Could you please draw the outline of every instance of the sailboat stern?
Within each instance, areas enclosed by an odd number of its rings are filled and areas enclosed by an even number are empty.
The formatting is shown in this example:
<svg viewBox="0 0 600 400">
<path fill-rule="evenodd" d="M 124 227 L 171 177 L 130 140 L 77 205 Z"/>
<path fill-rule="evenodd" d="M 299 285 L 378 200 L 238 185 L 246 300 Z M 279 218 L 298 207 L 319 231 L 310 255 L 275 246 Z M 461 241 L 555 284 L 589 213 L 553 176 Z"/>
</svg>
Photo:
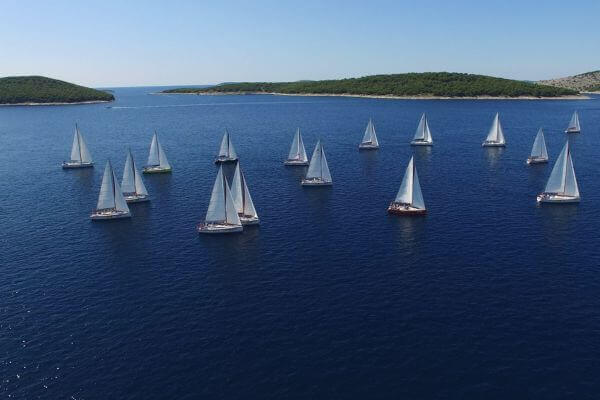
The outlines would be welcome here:
<svg viewBox="0 0 600 400">
<path fill-rule="evenodd" d="M 580 133 L 580 129 L 578 128 L 567 128 L 565 131 L 565 133 Z"/>
<path fill-rule="evenodd" d="M 229 163 L 233 163 L 239 160 L 238 159 L 237 157 L 222 156 L 217 156 L 215 159 L 214 163 L 216 164 Z"/>
<path fill-rule="evenodd" d="M 127 203 L 131 203 L 144 202 L 151 200 L 150 199 L 148 195 L 143 195 L 134 193 L 128 194 L 130 193 L 124 193 L 124 197 Z"/>
<path fill-rule="evenodd" d="M 85 168 L 89 168 L 94 166 L 94 163 L 92 162 L 69 161 L 63 161 L 62 166 L 63 169 L 74 169 Z"/>
<path fill-rule="evenodd" d="M 239 213 L 238 216 L 239 214 L 240 221 L 243 226 L 255 225 L 259 225 L 260 221 L 258 216 L 247 215 Z"/>
<path fill-rule="evenodd" d="M 284 165 L 291 166 L 307 166 L 309 165 L 309 161 L 307 160 L 300 160 L 288 159 L 284 161 Z"/>
<path fill-rule="evenodd" d="M 548 158 L 544 157 L 536 157 L 538 156 L 531 157 L 530 155 L 526 161 L 526 162 L 528 165 L 537 164 L 548 163 Z"/>
<path fill-rule="evenodd" d="M 142 172 L 145 174 L 152 174 L 167 173 L 171 173 L 173 169 L 169 166 L 170 167 L 162 167 L 159 165 L 157 166 L 147 166 L 143 168 Z"/>
<path fill-rule="evenodd" d="M 90 216 L 91 220 L 111 220 L 116 219 L 127 218 L 131 217 L 131 213 L 128 211 L 123 211 L 112 209 L 106 209 L 102 210 L 94 210 Z"/>
<path fill-rule="evenodd" d="M 433 142 L 424 140 L 425 139 L 414 139 L 416 140 L 412 140 L 410 144 L 413 146 L 433 146 Z"/>
<path fill-rule="evenodd" d="M 379 149 L 379 145 L 371 142 L 364 142 L 359 144 L 359 150 L 374 150 Z"/>
<path fill-rule="evenodd" d="M 243 231 L 243 226 L 239 225 L 223 223 L 202 223 L 198 225 L 196 229 L 199 234 L 215 234 L 234 233 Z"/>
<path fill-rule="evenodd" d="M 505 147 L 506 145 L 505 143 L 501 142 L 493 141 L 489 141 L 487 140 L 482 143 L 482 147 Z"/>
<path fill-rule="evenodd" d="M 550 193 L 544 192 L 539 194 L 536 199 L 538 204 L 545 203 L 563 204 L 572 203 L 576 203 L 580 202 L 580 196 L 574 196 L 565 194 L 557 193 Z"/>
<path fill-rule="evenodd" d="M 315 177 L 317 178 L 303 178 L 301 182 L 302 186 L 332 186 L 332 181 L 328 181 L 321 178 Z"/>
</svg>

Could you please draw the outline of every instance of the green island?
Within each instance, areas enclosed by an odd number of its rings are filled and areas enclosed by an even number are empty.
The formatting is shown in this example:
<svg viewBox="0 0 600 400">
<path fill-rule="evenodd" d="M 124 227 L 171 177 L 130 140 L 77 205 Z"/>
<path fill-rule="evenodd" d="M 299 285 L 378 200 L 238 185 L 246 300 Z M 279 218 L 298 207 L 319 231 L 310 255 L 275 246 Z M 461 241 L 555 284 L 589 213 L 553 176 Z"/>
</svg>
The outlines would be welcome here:
<svg viewBox="0 0 600 400">
<path fill-rule="evenodd" d="M 309 95 L 334 95 L 400 97 L 436 97 L 449 98 L 488 97 L 517 98 L 522 97 L 545 98 L 552 98 L 578 95 L 579 91 L 568 88 L 555 87 L 541 84 L 474 74 L 439 72 L 428 72 L 426 73 L 415 73 L 376 75 L 356 78 L 333 80 L 286 82 L 254 82 L 232 83 L 223 84 L 206 88 L 179 88 L 166 90 L 160 93 L 191 94 L 242 94 L 249 93 L 256 94 L 269 93 Z"/>
<path fill-rule="evenodd" d="M 92 102 L 106 102 L 114 100 L 114 96 L 104 91 L 89 88 L 58 80 L 40 76 L 21 76 L 17 77 L 10 77 L 0 78 L 0 105 L 35 104 L 72 104 Z"/>
</svg>

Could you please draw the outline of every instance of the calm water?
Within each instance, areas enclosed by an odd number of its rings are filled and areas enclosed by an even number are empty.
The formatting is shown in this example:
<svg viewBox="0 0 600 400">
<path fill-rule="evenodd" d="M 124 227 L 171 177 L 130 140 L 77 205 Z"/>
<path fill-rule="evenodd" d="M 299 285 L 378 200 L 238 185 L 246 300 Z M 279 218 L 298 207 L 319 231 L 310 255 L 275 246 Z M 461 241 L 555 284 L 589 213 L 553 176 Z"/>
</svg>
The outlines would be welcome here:
<svg viewBox="0 0 600 400">
<path fill-rule="evenodd" d="M 480 398 L 594 399 L 600 391 L 600 190 L 599 169 L 600 99 L 581 101 L 407 101 L 367 99 L 252 96 L 151 96 L 149 88 L 116 89 L 117 101 L 111 105 L 0 108 L 0 397 L 23 399 L 195 399 Z M 230 130 L 263 224 L 236 236 L 200 237 L 193 228 L 205 215 L 216 170 L 212 162 L 225 126 Z M 93 223 L 88 216 L 96 204 L 104 164 L 110 157 L 120 177 L 129 145 L 139 166 L 144 165 L 153 129 L 157 130 L 175 173 L 171 175 L 143 177 L 153 201 L 132 206 L 132 220 Z M 579 205 L 536 207 L 535 195 L 542 190 L 553 165 L 528 167 L 524 164 L 539 125 L 544 127 L 552 163 L 566 140 L 564 130 L 574 108 L 580 110 L 583 134 L 569 136 L 582 199 Z M 296 127 L 300 126 L 310 154 L 318 137 L 323 140 L 334 182 L 333 188 L 303 188 L 298 184 L 304 170 L 282 166 Z M 429 213 L 425 218 L 403 219 L 385 214 L 413 153 Z M 69 155 L 76 120 L 98 165 L 93 170 L 63 171 L 59 163 Z M 480 148 L 496 111 L 500 111 L 508 145 L 504 150 Z M 422 112 L 427 111 L 435 143 L 432 149 L 408 146 Z M 370 116 L 375 122 L 381 145 L 380 151 L 360 153 L 356 149 Z"/>
</svg>

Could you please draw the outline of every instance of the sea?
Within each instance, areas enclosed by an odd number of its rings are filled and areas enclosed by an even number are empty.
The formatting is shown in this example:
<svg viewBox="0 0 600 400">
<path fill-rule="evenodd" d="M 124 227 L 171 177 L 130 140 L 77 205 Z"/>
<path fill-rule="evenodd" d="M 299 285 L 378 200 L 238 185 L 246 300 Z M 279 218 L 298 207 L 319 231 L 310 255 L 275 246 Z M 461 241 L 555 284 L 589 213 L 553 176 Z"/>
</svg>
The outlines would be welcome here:
<svg viewBox="0 0 600 400">
<path fill-rule="evenodd" d="M 251 95 L 210 96 L 153 94 L 163 87 L 114 88 L 116 102 L 90 105 L 0 107 L 0 399 L 596 399 L 600 392 L 600 96 L 585 100 L 401 100 L 364 98 Z M 214 162 L 224 130 L 229 130 L 261 222 L 233 235 L 200 236 L 194 228 L 204 220 L 217 170 Z M 152 201 L 131 205 L 132 219 L 98 222 L 88 218 L 97 201 L 104 166 L 109 159 L 120 178 L 129 147 L 138 166 L 145 165 L 152 135 L 156 130 L 174 173 L 143 176 Z M 555 159 L 568 139 L 581 195 L 580 204 L 537 206 L 536 195 L 544 189 Z M 323 142 L 334 186 L 306 188 L 299 184 L 307 168 L 282 165 L 298 126 L 310 156 L 318 139 Z M 421 217 L 400 217 L 386 214 L 413 156 L 428 213 Z M 93 169 L 63 170 L 60 163 L 69 157 L 76 122 L 96 163 Z M 543 127 L 551 163 L 531 166 L 525 164 L 538 128 Z M 506 148 L 481 148 L 496 112 L 500 115 L 507 143 Z M 435 146 L 415 148 L 409 145 L 423 111 L 427 114 Z M 373 119 L 381 148 L 375 152 L 357 150 L 369 118 Z M 563 133 L 574 110 L 580 111 L 581 134 Z"/>
</svg>

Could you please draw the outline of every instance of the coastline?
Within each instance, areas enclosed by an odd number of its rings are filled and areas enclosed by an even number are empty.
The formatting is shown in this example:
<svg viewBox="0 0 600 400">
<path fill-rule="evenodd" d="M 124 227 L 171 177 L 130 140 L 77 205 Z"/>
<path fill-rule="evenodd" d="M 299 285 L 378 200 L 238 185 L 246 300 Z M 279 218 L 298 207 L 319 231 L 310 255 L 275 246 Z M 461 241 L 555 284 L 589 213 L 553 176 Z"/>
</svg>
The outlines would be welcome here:
<svg viewBox="0 0 600 400">
<path fill-rule="evenodd" d="M 39 103 L 35 102 L 15 103 L 0 103 L 0 106 L 45 106 L 68 105 L 79 105 L 90 104 L 109 103 L 115 100 L 92 100 L 94 101 L 72 102 L 57 102 Z"/>
<path fill-rule="evenodd" d="M 552 97 L 518 96 L 519 97 L 497 96 L 468 96 L 460 97 L 438 96 L 405 96 L 383 95 L 370 95 L 348 94 L 329 94 L 307 93 L 288 93 L 266 92 L 197 92 L 181 93 L 173 92 L 171 93 L 159 92 L 151 94 L 170 95 L 198 95 L 202 96 L 209 95 L 263 95 L 286 96 L 326 97 L 349 97 L 364 98 L 387 99 L 420 100 L 585 100 L 591 98 L 586 95 L 572 95 Z"/>
</svg>

